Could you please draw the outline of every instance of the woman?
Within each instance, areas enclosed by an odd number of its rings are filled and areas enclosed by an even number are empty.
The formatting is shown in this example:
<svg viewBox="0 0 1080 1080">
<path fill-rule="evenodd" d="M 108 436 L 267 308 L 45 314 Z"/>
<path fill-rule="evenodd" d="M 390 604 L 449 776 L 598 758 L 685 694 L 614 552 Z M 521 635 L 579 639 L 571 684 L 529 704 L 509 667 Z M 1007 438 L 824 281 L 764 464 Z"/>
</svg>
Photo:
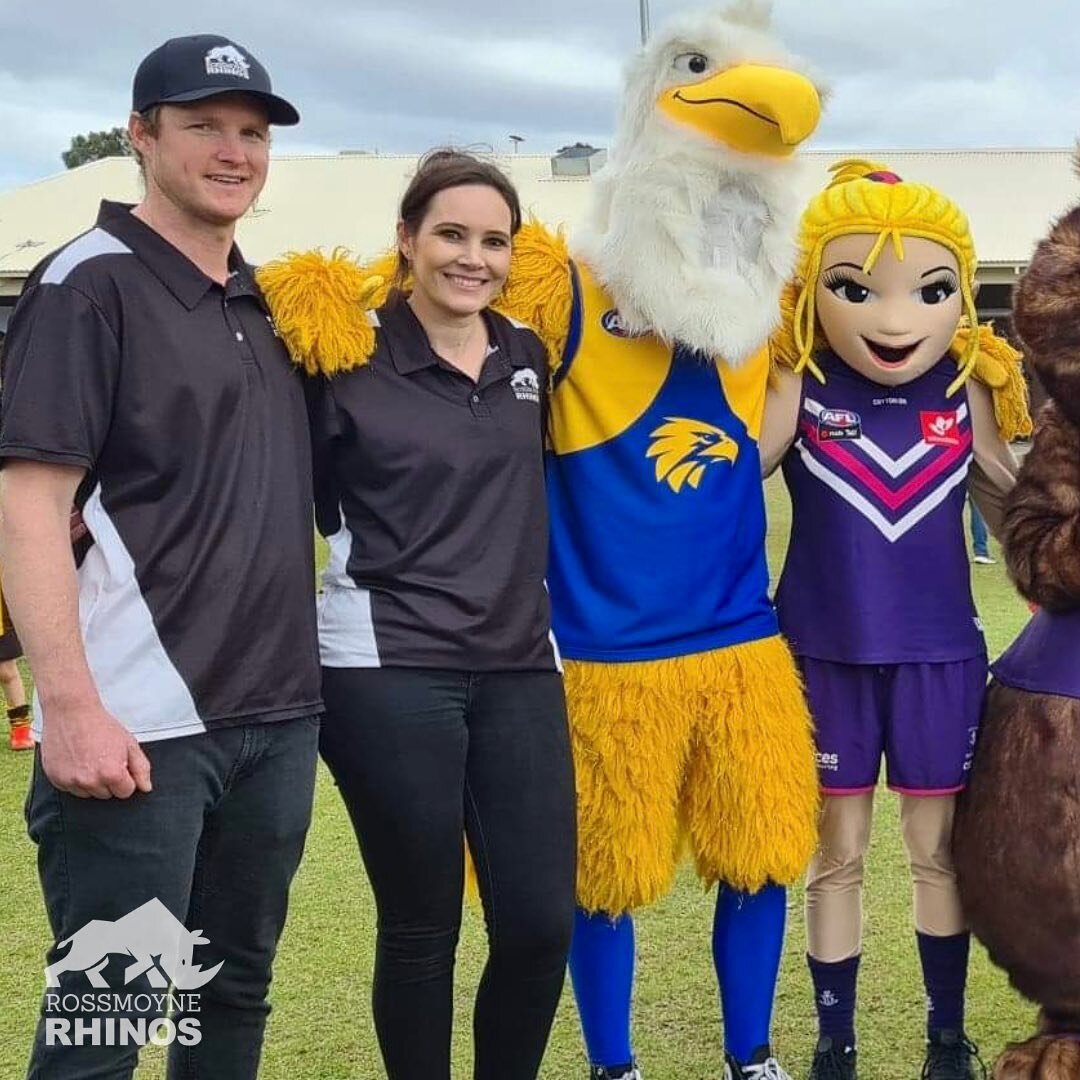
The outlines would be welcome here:
<svg viewBox="0 0 1080 1080">
<path fill-rule="evenodd" d="M 463 835 L 474 859 L 491 947 L 474 1014 L 476 1080 L 532 1080 L 537 1074 L 562 985 L 574 913 L 575 821 L 573 776 L 558 655 L 550 630 L 545 576 L 547 529 L 542 460 L 547 357 L 537 336 L 490 309 L 510 270 L 511 244 L 522 218 L 515 190 L 498 169 L 467 154 L 438 150 L 424 158 L 400 203 L 397 290 L 374 315 L 370 355 L 312 364 L 336 373 L 310 382 L 318 526 L 332 548 L 319 610 L 326 709 L 321 748 L 351 815 L 379 911 L 373 1013 L 389 1080 L 448 1080 L 450 1073 L 452 978 L 464 883 Z M 297 306 L 302 256 L 262 276 L 275 316 L 287 340 L 299 322 L 327 341 L 326 314 Z"/>
</svg>

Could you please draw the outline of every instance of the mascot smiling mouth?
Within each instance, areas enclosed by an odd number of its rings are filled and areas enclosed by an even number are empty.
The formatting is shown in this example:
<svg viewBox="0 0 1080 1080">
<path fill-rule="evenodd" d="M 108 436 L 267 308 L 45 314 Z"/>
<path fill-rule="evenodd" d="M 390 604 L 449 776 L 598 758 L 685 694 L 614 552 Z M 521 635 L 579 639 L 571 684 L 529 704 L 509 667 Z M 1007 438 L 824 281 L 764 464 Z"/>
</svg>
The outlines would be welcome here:
<svg viewBox="0 0 1080 1080">
<path fill-rule="evenodd" d="M 896 367 L 905 363 L 924 342 L 925 338 L 910 345 L 899 347 L 892 347 L 876 342 L 871 339 L 863 337 L 863 340 L 874 359 L 884 366 L 889 367 Z"/>
</svg>

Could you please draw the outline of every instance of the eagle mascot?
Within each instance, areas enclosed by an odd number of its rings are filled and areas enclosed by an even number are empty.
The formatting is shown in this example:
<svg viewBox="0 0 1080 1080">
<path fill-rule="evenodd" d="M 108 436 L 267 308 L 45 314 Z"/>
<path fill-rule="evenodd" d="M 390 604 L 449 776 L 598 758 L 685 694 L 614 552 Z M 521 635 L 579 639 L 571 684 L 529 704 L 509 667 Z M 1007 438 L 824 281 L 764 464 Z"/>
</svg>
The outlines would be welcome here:
<svg viewBox="0 0 1080 1080">
<path fill-rule="evenodd" d="M 815 847 L 818 795 L 811 727 L 796 668 L 780 635 L 769 595 L 764 542 L 766 522 L 757 443 L 769 376 L 768 338 L 778 322 L 781 290 L 792 272 L 799 205 L 793 153 L 815 129 L 822 109 L 819 89 L 769 32 L 769 4 L 746 0 L 720 10 L 690 14 L 653 38 L 629 66 L 611 161 L 594 181 L 586 219 L 572 244 L 533 221 L 515 236 L 511 274 L 495 308 L 538 332 L 550 357 L 548 488 L 551 536 L 549 582 L 555 635 L 563 657 L 577 780 L 579 827 L 579 910 L 571 956 L 571 972 L 594 1080 L 640 1077 L 630 1040 L 635 911 L 668 891 L 682 850 L 689 847 L 704 882 L 719 883 L 712 940 L 724 1018 L 725 1077 L 779 1080 L 785 1076 L 769 1046 L 771 1012 L 784 935 L 787 885 L 800 878 Z M 293 255 L 263 269 L 259 277 L 289 351 L 311 374 L 325 376 L 366 361 L 375 341 L 365 310 L 385 302 L 397 254 L 361 268 L 339 253 Z"/>
</svg>

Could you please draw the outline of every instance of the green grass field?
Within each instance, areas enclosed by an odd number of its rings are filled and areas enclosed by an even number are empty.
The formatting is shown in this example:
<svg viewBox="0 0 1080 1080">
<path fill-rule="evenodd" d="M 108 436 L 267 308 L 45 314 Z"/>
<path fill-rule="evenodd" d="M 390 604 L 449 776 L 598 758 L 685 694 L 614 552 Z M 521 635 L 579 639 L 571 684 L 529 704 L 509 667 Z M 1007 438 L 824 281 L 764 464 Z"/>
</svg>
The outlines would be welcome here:
<svg viewBox="0 0 1080 1080">
<path fill-rule="evenodd" d="M 374 936 L 373 907 L 347 819 L 325 770 L 320 770 L 313 824 L 276 967 L 271 1019 L 261 1075 L 268 1080 L 374 1080 L 383 1076 L 370 1017 L 369 992 Z M 689 873 L 683 873 L 673 894 L 638 919 L 639 972 L 636 990 L 635 1043 L 647 1080 L 716 1080 L 721 1070 L 721 1030 L 709 949 L 712 900 Z M 880 792 L 875 835 L 868 865 L 865 948 L 860 989 L 860 1074 L 864 1080 L 909 1080 L 918 1076 L 922 1061 L 923 999 L 910 914 L 910 890 L 893 797 Z M 0 977 L 0 1080 L 22 1077 L 42 986 L 43 953 L 49 938 L 36 879 L 33 848 L 25 835 L 21 813 L 32 756 L 0 752 L 0 867 L 4 893 L 0 906 L 0 940 L 5 948 Z M 815 1033 L 812 998 L 804 961 L 805 939 L 799 890 L 793 890 L 785 961 L 775 1009 L 775 1048 L 796 1080 L 805 1076 Z M 1030 1033 L 1035 1010 L 1019 999 L 976 946 L 970 978 L 968 1029 L 989 1062 L 1007 1041 Z M 480 913 L 468 911 L 459 954 L 455 1043 L 456 1077 L 469 1077 L 471 1003 L 485 951 Z M 1000 565 L 973 567 L 977 600 L 995 656 L 1025 621 L 1026 608 L 1010 589 Z M 585 1078 L 588 1074 L 569 991 L 564 995 L 541 1076 L 546 1080 Z M 786 542 L 789 514 L 784 492 L 777 482 L 769 482 L 770 560 L 778 568 Z M 162 1053 L 145 1051 L 137 1076 L 142 1080 L 164 1076 Z"/>
</svg>

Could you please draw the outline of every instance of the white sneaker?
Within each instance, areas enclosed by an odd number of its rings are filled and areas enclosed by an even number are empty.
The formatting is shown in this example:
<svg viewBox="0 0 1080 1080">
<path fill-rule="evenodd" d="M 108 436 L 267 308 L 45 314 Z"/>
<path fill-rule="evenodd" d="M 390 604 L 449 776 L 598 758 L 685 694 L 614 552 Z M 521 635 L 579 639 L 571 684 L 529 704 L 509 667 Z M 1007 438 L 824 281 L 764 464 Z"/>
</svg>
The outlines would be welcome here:
<svg viewBox="0 0 1080 1080">
<path fill-rule="evenodd" d="M 977 554 L 972 557 L 972 563 L 987 565 L 993 565 L 997 562 L 994 558 L 987 554 Z"/>
<path fill-rule="evenodd" d="M 792 1080 L 791 1076 L 782 1068 L 775 1057 L 769 1057 L 762 1063 L 743 1066 L 741 1069 L 733 1065 L 731 1061 L 725 1062 L 725 1069 L 722 1080 Z"/>
</svg>

